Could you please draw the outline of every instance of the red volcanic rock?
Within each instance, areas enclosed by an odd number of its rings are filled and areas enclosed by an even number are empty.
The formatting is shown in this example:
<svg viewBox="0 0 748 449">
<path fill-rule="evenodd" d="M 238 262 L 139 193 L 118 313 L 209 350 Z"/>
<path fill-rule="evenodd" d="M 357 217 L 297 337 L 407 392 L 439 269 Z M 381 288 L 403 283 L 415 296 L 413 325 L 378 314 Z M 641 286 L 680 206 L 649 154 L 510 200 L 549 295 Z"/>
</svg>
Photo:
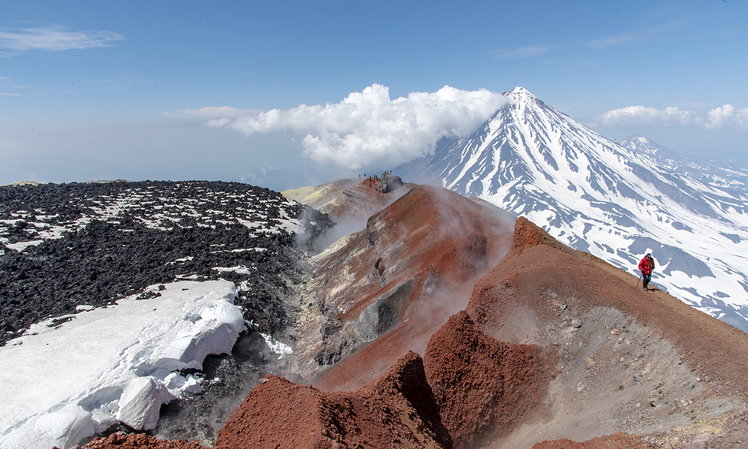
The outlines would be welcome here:
<svg viewBox="0 0 748 449">
<path fill-rule="evenodd" d="M 99 438 L 92 441 L 85 446 L 86 449 L 201 449 L 202 447 L 195 441 L 189 443 L 182 440 L 174 441 L 160 440 L 144 434 L 126 434 L 123 432 L 118 432 L 106 438 Z"/>
<path fill-rule="evenodd" d="M 546 245 L 565 252 L 572 252 L 575 251 L 562 244 L 557 241 L 544 230 L 525 218 L 526 217 L 519 217 L 515 224 L 511 253 L 516 254 L 529 247 L 540 245 Z"/>
<path fill-rule="evenodd" d="M 653 446 L 639 442 L 641 438 L 637 436 L 628 435 L 620 433 L 616 433 L 611 435 L 596 438 L 583 442 L 575 442 L 568 439 L 563 439 L 551 441 L 545 441 L 534 445 L 531 449 L 646 449 Z"/>
<path fill-rule="evenodd" d="M 451 448 L 449 435 L 441 424 L 437 408 L 425 377 L 422 360 L 417 354 L 410 352 L 398 361 L 385 376 L 355 392 L 323 392 L 312 387 L 296 385 L 284 379 L 268 375 L 265 382 L 252 391 L 222 429 L 216 442 L 216 448 L 329 448 L 346 447 L 389 448 L 393 447 L 414 448 Z"/>
<path fill-rule="evenodd" d="M 456 448 L 467 448 L 505 435 L 531 416 L 534 410 L 541 402 L 547 390 L 548 374 L 550 370 L 540 347 L 533 345 L 507 344 L 489 337 L 473 322 L 464 310 L 449 318 L 445 325 L 435 333 L 429 342 L 424 358 L 426 373 L 439 407 L 443 423 L 450 433 Z"/>
</svg>

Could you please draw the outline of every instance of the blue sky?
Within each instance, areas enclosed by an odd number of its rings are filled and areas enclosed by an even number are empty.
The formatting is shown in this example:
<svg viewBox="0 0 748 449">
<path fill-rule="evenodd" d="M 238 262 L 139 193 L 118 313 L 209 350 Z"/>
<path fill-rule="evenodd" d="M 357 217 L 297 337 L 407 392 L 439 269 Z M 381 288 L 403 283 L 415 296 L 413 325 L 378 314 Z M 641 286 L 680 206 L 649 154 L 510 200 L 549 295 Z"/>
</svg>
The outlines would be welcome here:
<svg viewBox="0 0 748 449">
<path fill-rule="evenodd" d="M 440 135 L 462 135 L 502 103 L 496 95 L 521 85 L 548 104 L 616 141 L 636 132 L 671 149 L 695 156 L 748 153 L 748 5 L 738 0 L 703 0 L 676 2 L 479 2 L 461 3 L 406 1 L 388 2 L 322 1 L 226 2 L 4 2 L 0 8 L 0 185 L 23 180 L 66 182 L 99 179 L 214 179 L 249 182 L 277 189 L 291 188 L 377 168 L 423 154 Z"/>
</svg>

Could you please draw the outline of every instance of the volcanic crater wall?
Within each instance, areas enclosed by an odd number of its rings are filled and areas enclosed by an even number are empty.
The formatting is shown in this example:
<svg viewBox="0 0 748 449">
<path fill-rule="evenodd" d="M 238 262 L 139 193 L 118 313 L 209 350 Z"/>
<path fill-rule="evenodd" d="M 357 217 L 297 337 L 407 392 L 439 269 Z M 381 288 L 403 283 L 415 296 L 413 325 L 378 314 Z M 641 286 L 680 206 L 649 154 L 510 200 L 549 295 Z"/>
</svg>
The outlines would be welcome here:
<svg viewBox="0 0 748 449">
<path fill-rule="evenodd" d="M 316 293 L 320 310 L 323 315 L 318 348 L 315 358 L 321 365 L 333 365 L 361 346 L 408 322 L 414 327 L 417 323 L 432 332 L 448 318 L 444 311 L 455 312 L 462 307 L 454 305 L 449 295 L 462 289 L 500 259 L 509 249 L 514 217 L 497 210 L 476 203 L 444 189 L 419 185 L 384 209 L 369 217 L 365 229 L 355 234 L 340 249 L 319 255 L 313 262 L 315 277 L 309 288 Z M 371 373 L 369 380 L 381 374 L 381 369 Z M 425 350 L 425 339 L 420 348 L 404 348 Z M 442 307 L 439 302 L 452 303 Z M 357 385 L 350 383 L 348 389 Z M 391 359 L 386 366 L 396 361 Z"/>
<path fill-rule="evenodd" d="M 539 447 L 736 447 L 748 440 L 747 405 L 748 339 L 745 334 L 659 291 L 645 292 L 635 285 L 636 279 L 592 256 L 564 247 L 528 220 L 511 218 L 439 188 L 420 186 L 370 218 L 368 227 L 313 259 L 314 276 L 300 302 L 295 332 L 294 361 L 285 367 L 302 382 L 311 378 L 313 386 L 300 385 L 269 375 L 247 397 L 218 435 L 217 447 L 503 447 L 522 448 Z M 91 443 L 90 447 L 159 447 L 154 439 L 112 437 Z M 365 342 L 355 324 L 367 310 L 377 311 L 368 323 L 387 323 L 386 328 L 367 327 L 375 339 Z M 467 284 L 471 292 L 462 298 L 459 288 Z M 188 447 L 188 443 L 172 442 L 170 447 Z M 410 350 L 416 348 L 424 354 L 423 360 Z M 580 446 L 570 440 L 592 440 Z M 483 275 L 472 288 L 475 275 Z"/>
<path fill-rule="evenodd" d="M 443 423 L 450 433 L 456 448 L 467 448 L 481 445 L 508 434 L 532 416 L 545 397 L 550 379 L 554 376 L 554 359 L 539 346 L 504 343 L 487 336 L 471 319 L 464 310 L 454 315 L 432 337 L 428 344 L 424 358 L 427 379 L 433 390 Z"/>
</svg>

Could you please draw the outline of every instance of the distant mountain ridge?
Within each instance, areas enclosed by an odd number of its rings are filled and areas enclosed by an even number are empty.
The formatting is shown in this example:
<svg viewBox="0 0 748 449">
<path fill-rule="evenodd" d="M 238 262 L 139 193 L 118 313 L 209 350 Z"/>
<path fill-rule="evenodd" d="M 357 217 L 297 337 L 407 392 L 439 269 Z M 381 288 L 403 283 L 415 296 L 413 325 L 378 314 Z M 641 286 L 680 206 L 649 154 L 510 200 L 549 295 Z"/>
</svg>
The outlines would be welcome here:
<svg viewBox="0 0 748 449">
<path fill-rule="evenodd" d="M 435 180 L 443 186 L 464 195 L 477 196 L 513 213 L 527 217 L 573 248 L 589 252 L 629 272 L 634 272 L 639 259 L 647 252 L 652 252 L 658 265 L 653 282 L 693 306 L 748 332 L 748 176 L 744 171 L 696 163 L 642 138 L 632 137 L 618 145 L 547 105 L 524 88 L 518 87 L 504 94 L 512 101 L 501 108 L 472 135 L 458 141 L 440 142 L 432 155 L 414 161 L 398 170 L 407 180 Z"/>
<path fill-rule="evenodd" d="M 738 196 L 748 194 L 748 164 L 745 159 L 708 158 L 704 160 L 696 160 L 686 157 L 668 149 L 642 136 L 632 135 L 622 141 L 620 145 L 637 153 L 642 153 L 646 154 L 661 166 L 698 179 L 706 184 L 715 184 L 728 191 Z"/>
</svg>

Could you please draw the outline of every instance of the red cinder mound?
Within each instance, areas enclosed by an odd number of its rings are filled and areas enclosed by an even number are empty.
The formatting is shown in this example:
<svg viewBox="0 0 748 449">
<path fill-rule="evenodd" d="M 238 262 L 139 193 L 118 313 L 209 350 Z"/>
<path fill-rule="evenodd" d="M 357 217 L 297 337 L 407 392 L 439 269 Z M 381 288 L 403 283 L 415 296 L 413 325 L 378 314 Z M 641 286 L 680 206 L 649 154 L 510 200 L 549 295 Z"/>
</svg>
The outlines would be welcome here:
<svg viewBox="0 0 748 449">
<path fill-rule="evenodd" d="M 464 448 L 489 441 L 506 434 L 532 415 L 533 411 L 541 402 L 546 392 L 550 369 L 540 348 L 534 345 L 507 344 L 489 337 L 473 322 L 464 310 L 450 318 L 446 324 L 434 334 L 428 344 L 424 360 L 428 380 L 432 388 L 441 413 L 442 421 L 451 434 L 456 448 Z"/>
<path fill-rule="evenodd" d="M 573 250 L 558 242 L 545 231 L 524 217 L 519 217 L 515 224 L 511 253 L 516 254 L 527 248 L 532 246 L 543 245 L 549 246 L 567 252 L 572 252 Z"/>
<path fill-rule="evenodd" d="M 201 449 L 202 447 L 195 441 L 189 443 L 182 440 L 174 441 L 160 440 L 144 434 L 126 434 L 123 432 L 118 432 L 106 438 L 99 438 L 92 441 L 86 445 L 86 449 Z"/>
<path fill-rule="evenodd" d="M 449 435 L 441 424 L 434 399 L 425 377 L 422 359 L 411 351 L 398 361 L 385 376 L 355 392 L 324 392 L 308 386 L 301 386 L 271 375 L 266 376 L 267 381 L 254 389 L 234 413 L 219 434 L 216 444 L 216 448 L 316 448 L 350 447 L 385 448 L 397 447 L 412 448 L 451 448 Z"/>
<path fill-rule="evenodd" d="M 534 445 L 531 449 L 644 449 L 652 447 L 645 443 L 640 443 L 640 437 L 628 435 L 621 433 L 616 433 L 611 435 L 596 438 L 583 442 L 575 442 L 567 439 L 563 439 L 551 441 L 545 441 Z"/>
</svg>

